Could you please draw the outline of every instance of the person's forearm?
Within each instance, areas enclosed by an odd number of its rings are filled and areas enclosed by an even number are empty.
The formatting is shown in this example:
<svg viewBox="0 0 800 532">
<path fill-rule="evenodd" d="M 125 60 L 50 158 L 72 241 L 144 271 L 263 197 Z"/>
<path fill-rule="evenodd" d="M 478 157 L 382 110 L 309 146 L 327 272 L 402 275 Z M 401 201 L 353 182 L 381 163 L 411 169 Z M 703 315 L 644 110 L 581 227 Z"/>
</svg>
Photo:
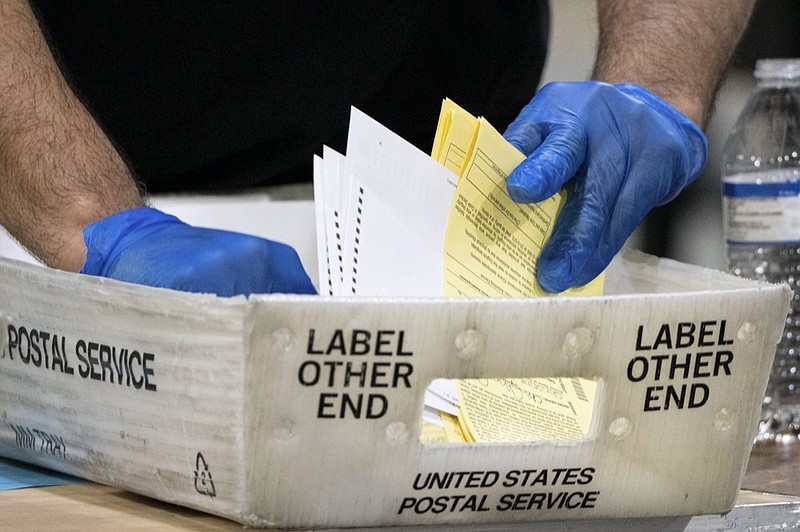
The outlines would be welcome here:
<svg viewBox="0 0 800 532">
<path fill-rule="evenodd" d="M 631 82 L 641 85 L 670 103 L 701 127 L 705 127 L 711 112 L 715 95 L 734 49 L 747 25 L 755 0 L 598 0 L 599 44 L 593 79 L 614 83 Z"/>
<path fill-rule="evenodd" d="M 59 71 L 30 8 L 25 0 L 0 0 L 0 224 L 36 256 L 52 267 L 73 271 L 81 269 L 86 253 L 82 232 L 84 227 L 117 211 L 143 206 L 145 202 L 125 163 L 105 134 L 73 93 Z"/>
</svg>

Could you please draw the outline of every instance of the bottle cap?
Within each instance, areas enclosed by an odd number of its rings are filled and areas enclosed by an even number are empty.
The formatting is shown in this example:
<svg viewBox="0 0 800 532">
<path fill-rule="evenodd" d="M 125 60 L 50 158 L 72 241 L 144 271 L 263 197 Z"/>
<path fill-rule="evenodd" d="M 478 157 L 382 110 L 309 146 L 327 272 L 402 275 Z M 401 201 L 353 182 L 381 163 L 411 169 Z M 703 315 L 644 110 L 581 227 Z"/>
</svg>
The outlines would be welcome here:
<svg viewBox="0 0 800 532">
<path fill-rule="evenodd" d="M 800 81 L 800 59 L 795 58 L 791 59 L 761 59 L 757 61 L 754 74 L 758 80 L 775 80 L 795 82 Z"/>
</svg>

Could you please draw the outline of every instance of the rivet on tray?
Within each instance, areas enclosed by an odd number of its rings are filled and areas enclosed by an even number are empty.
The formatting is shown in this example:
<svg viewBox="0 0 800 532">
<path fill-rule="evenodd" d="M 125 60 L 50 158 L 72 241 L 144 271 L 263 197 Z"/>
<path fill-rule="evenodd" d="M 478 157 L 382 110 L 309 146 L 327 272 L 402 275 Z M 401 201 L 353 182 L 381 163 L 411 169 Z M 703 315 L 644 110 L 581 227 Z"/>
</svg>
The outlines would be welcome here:
<svg viewBox="0 0 800 532">
<path fill-rule="evenodd" d="M 747 321 L 741 325 L 738 331 L 737 335 L 738 339 L 744 342 L 748 342 L 753 341 L 757 326 L 751 322 Z"/>
<path fill-rule="evenodd" d="M 586 354 L 592 347 L 594 343 L 594 334 L 590 329 L 583 327 L 578 327 L 567 333 L 562 346 L 562 354 L 567 358 L 576 358 Z"/>
<path fill-rule="evenodd" d="M 294 422 L 289 419 L 283 419 L 277 423 L 272 432 L 273 436 L 276 440 L 287 440 L 291 439 L 294 435 Z"/>
<path fill-rule="evenodd" d="M 470 361 L 477 357 L 483 349 L 484 340 L 481 334 L 476 329 L 468 329 L 458 334 L 455 339 L 456 357 L 463 361 Z"/>
<path fill-rule="evenodd" d="M 714 428 L 720 431 L 725 431 L 731 428 L 733 424 L 734 420 L 734 415 L 731 411 L 724 407 L 716 412 L 714 419 Z"/>
<path fill-rule="evenodd" d="M 284 327 L 274 330 L 271 336 L 273 352 L 288 352 L 293 348 L 295 340 L 295 334 L 291 329 Z"/>
<path fill-rule="evenodd" d="M 408 440 L 409 434 L 406 424 L 401 421 L 396 421 L 390 423 L 386 428 L 386 436 L 387 440 L 390 445 L 397 445 L 405 443 Z"/>
<path fill-rule="evenodd" d="M 739 332 L 735 335 L 740 340 L 744 342 L 752 342 L 755 336 L 756 332 L 756 324 L 751 322 L 745 321 L 740 328 L 739 326 Z"/>
<path fill-rule="evenodd" d="M 633 426 L 630 420 L 625 417 L 618 417 L 611 422 L 608 429 L 610 435 L 616 440 L 622 440 L 628 437 L 632 431 Z"/>
</svg>

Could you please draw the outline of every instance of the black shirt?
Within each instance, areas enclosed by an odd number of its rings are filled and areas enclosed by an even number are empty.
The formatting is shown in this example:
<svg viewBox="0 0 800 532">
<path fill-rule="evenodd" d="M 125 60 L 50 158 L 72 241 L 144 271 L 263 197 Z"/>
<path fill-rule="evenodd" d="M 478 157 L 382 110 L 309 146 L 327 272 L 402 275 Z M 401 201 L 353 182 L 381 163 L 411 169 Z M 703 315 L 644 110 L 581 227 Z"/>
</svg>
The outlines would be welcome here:
<svg viewBox="0 0 800 532">
<path fill-rule="evenodd" d="M 320 153 L 323 143 L 344 152 L 350 105 L 354 105 L 423 150 L 430 151 L 442 98 L 449 97 L 474 114 L 483 115 L 502 132 L 536 90 L 545 58 L 549 21 L 547 2 L 489 0 L 481 2 L 389 1 L 368 2 L 176 1 L 35 1 L 31 3 L 66 78 L 106 131 L 150 192 L 186 190 L 229 190 L 247 186 L 310 180 L 313 153 Z"/>
</svg>

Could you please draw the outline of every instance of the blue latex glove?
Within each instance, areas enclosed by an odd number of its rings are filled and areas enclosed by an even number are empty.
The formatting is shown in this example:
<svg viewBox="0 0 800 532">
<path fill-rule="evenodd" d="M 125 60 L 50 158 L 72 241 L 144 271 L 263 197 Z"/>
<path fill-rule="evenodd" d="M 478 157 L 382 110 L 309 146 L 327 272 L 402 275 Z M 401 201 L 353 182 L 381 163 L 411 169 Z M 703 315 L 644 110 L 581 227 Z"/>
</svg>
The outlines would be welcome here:
<svg viewBox="0 0 800 532">
<path fill-rule="evenodd" d="M 557 292 L 585 284 L 602 272 L 650 210 L 675 198 L 681 190 L 697 177 L 705 165 L 707 142 L 701 130 L 690 120 L 657 96 L 634 84 L 611 85 L 598 82 L 551 83 L 542 88 L 505 132 L 504 137 L 528 157 L 508 176 L 507 189 L 511 198 L 520 203 L 535 203 L 550 197 L 566 185 L 567 199 L 557 220 L 551 237 L 541 253 L 537 268 L 537 280 L 546 291 Z"/>
<path fill-rule="evenodd" d="M 88 256 L 80 272 L 140 284 L 192 292 L 213 293 L 222 296 L 274 292 L 312 294 L 316 292 L 294 249 L 286 245 L 239 233 L 190 226 L 177 218 L 152 208 L 142 208 L 120 212 L 87 226 L 83 232 Z"/>
</svg>

